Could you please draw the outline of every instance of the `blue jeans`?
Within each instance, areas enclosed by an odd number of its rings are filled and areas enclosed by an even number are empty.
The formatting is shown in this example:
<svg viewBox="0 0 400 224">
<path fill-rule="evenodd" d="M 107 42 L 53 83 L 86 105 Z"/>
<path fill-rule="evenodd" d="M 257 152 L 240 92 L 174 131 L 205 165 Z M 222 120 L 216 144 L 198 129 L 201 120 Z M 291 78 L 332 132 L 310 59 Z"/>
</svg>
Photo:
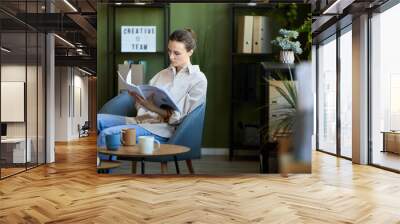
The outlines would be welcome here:
<svg viewBox="0 0 400 224">
<path fill-rule="evenodd" d="M 98 134 L 102 132 L 104 129 L 115 126 L 121 125 L 125 125 L 126 123 L 125 116 L 114 115 L 110 114 L 97 114 L 97 128 Z"/>
</svg>

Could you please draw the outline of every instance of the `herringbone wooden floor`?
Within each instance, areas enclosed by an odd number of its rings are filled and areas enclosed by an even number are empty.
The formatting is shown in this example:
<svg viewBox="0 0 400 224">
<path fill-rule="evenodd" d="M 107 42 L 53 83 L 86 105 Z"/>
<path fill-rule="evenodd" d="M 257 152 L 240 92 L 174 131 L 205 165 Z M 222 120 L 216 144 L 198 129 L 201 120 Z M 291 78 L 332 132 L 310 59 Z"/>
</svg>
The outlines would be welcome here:
<svg viewBox="0 0 400 224">
<path fill-rule="evenodd" d="M 85 140 L 65 145 L 57 145 L 57 163 L 43 166 L 4 180 L 0 182 L 0 223 L 152 223 L 361 223 L 400 223 L 400 175 L 367 166 L 352 165 L 349 161 L 318 153 L 313 153 L 313 173 L 309 175 L 291 175 L 288 179 L 275 175 L 248 175 L 221 177 L 199 176 L 186 177 L 168 176 L 152 176 L 148 177 L 130 176 L 114 176 L 96 174 L 95 161 L 95 138 L 86 138 Z"/>
</svg>

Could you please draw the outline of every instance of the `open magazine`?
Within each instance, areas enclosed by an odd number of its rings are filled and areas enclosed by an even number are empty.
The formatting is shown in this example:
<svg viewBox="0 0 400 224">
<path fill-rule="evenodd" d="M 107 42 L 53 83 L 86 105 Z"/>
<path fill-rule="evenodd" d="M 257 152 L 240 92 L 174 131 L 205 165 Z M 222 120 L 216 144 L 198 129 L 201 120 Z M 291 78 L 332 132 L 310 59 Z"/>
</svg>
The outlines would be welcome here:
<svg viewBox="0 0 400 224">
<path fill-rule="evenodd" d="M 160 88 L 155 86 L 145 85 L 136 85 L 131 82 L 131 70 L 129 70 L 126 80 L 125 80 L 119 72 L 117 72 L 119 77 L 121 80 L 124 86 L 124 88 L 141 96 L 145 99 L 148 99 L 153 93 L 154 95 L 153 100 L 154 104 L 160 107 L 161 105 L 165 105 L 173 109 L 173 110 L 180 111 L 178 107 L 172 98 L 166 90 Z"/>
</svg>

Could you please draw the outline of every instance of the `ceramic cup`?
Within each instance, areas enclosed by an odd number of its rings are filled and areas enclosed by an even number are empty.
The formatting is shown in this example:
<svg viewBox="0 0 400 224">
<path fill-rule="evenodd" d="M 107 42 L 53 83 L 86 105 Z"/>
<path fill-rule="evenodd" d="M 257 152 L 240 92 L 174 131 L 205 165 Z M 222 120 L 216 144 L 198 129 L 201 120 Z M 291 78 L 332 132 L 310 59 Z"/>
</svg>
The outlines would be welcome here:
<svg viewBox="0 0 400 224">
<path fill-rule="evenodd" d="M 121 137 L 120 133 L 115 133 L 113 134 L 109 134 L 105 136 L 106 144 L 107 149 L 110 150 L 116 150 L 120 147 L 121 143 Z"/>
<path fill-rule="evenodd" d="M 138 142 L 139 150 L 145 154 L 152 154 L 155 149 L 160 149 L 160 142 L 153 137 L 155 136 L 139 136 L 138 138 Z M 156 148 L 154 148 L 154 143 L 158 144 Z"/>
<path fill-rule="evenodd" d="M 132 145 L 136 145 L 136 130 L 137 129 L 133 128 L 122 129 L 121 134 L 122 134 L 122 138 L 121 141 L 123 145 L 132 146 Z"/>
</svg>

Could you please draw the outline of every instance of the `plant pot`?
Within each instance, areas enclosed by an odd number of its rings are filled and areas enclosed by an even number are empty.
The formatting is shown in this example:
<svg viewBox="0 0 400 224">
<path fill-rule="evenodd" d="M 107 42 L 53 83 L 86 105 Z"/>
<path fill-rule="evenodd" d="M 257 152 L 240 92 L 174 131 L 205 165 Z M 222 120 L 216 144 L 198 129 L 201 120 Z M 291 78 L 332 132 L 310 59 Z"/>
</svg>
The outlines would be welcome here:
<svg viewBox="0 0 400 224">
<path fill-rule="evenodd" d="M 285 135 L 277 136 L 278 148 L 278 153 L 279 169 L 282 176 L 286 177 L 288 176 L 289 168 L 291 161 L 291 155 L 293 139 L 292 135 Z"/>
<path fill-rule="evenodd" d="M 289 64 L 293 64 L 295 59 L 294 54 L 294 52 L 292 51 L 288 51 L 284 50 L 286 51 L 280 51 L 280 59 L 282 63 Z"/>
</svg>

